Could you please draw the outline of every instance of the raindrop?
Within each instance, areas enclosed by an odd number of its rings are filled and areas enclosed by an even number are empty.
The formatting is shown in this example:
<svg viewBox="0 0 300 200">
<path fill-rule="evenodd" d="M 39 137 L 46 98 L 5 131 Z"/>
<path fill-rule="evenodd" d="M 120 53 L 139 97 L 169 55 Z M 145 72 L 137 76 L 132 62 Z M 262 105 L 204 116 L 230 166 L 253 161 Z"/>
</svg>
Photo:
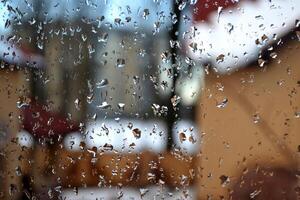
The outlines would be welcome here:
<svg viewBox="0 0 300 200">
<path fill-rule="evenodd" d="M 101 34 L 98 38 L 98 42 L 107 42 L 108 38 L 108 33 L 105 32 Z"/>
<path fill-rule="evenodd" d="M 181 143 L 185 141 L 186 141 L 186 137 L 185 133 L 181 132 L 180 134 L 179 132 L 179 138 Z"/>
<path fill-rule="evenodd" d="M 221 182 L 221 184 L 223 187 L 227 185 L 230 181 L 229 177 L 224 175 L 221 175 L 219 178 Z"/>
<path fill-rule="evenodd" d="M 160 107 L 160 105 L 154 103 L 153 102 L 152 107 L 154 114 L 155 114 L 159 113 Z"/>
<path fill-rule="evenodd" d="M 134 128 L 133 127 L 133 123 L 131 122 L 129 122 L 127 127 L 130 129 Z"/>
<path fill-rule="evenodd" d="M 173 106 L 174 107 L 175 107 L 180 103 L 181 99 L 181 97 L 176 95 L 175 95 L 171 98 L 171 102 Z"/>
<path fill-rule="evenodd" d="M 135 85 L 138 84 L 140 79 L 139 76 L 133 76 L 133 81 Z"/>
<path fill-rule="evenodd" d="M 164 63 L 168 63 L 171 59 L 171 53 L 168 51 L 166 51 L 161 54 L 161 58 Z"/>
<path fill-rule="evenodd" d="M 172 14 L 171 16 L 171 20 L 173 24 L 176 24 L 178 20 L 177 17 L 177 15 L 176 14 Z"/>
<path fill-rule="evenodd" d="M 118 103 L 118 109 L 123 111 L 125 107 L 125 104 L 123 103 Z"/>
<path fill-rule="evenodd" d="M 49 189 L 48 191 L 48 195 L 50 199 L 54 198 L 54 194 L 52 189 Z"/>
<path fill-rule="evenodd" d="M 220 54 L 219 57 L 218 55 L 216 59 L 217 63 L 220 63 L 224 61 L 225 55 L 224 54 Z"/>
<path fill-rule="evenodd" d="M 111 107 L 111 105 L 109 104 L 105 101 L 103 102 L 99 105 L 97 107 L 101 109 L 107 109 Z"/>
<path fill-rule="evenodd" d="M 74 101 L 75 107 L 78 111 L 79 109 L 80 111 L 80 100 L 78 98 Z"/>
<path fill-rule="evenodd" d="M 258 114 L 254 114 L 256 115 L 253 115 L 253 121 L 256 125 L 260 120 L 260 118 Z"/>
<path fill-rule="evenodd" d="M 276 57 L 277 59 L 277 53 L 275 52 L 271 52 L 273 53 L 270 53 L 271 58 L 275 59 Z"/>
<path fill-rule="evenodd" d="M 41 41 L 37 41 L 37 45 L 39 49 L 43 50 L 44 46 L 43 42 Z"/>
<path fill-rule="evenodd" d="M 17 166 L 15 169 L 17 177 L 18 176 L 22 176 L 22 171 L 20 166 Z"/>
<path fill-rule="evenodd" d="M 196 4 L 198 0 L 190 0 L 190 4 L 193 5 L 195 5 Z"/>
<path fill-rule="evenodd" d="M 35 17 L 34 19 L 33 17 L 28 21 L 30 25 L 32 25 L 36 23 Z"/>
<path fill-rule="evenodd" d="M 113 149 L 113 145 L 106 143 L 103 145 L 104 149 L 104 150 L 108 151 L 112 151 Z"/>
<path fill-rule="evenodd" d="M 258 58 L 258 63 L 259 67 L 263 67 L 265 65 L 266 61 L 260 58 L 259 60 Z"/>
<path fill-rule="evenodd" d="M 9 191 L 10 196 L 13 196 L 17 191 L 17 186 L 14 184 L 10 184 Z"/>
<path fill-rule="evenodd" d="M 198 48 L 197 43 L 193 42 L 189 44 L 189 46 L 192 50 L 194 53 L 198 50 Z"/>
<path fill-rule="evenodd" d="M 227 30 L 229 34 L 233 31 L 234 27 L 233 24 L 229 23 L 227 25 Z"/>
<path fill-rule="evenodd" d="M 148 181 L 154 181 L 156 177 L 155 174 L 151 173 L 148 173 L 147 176 Z"/>
<path fill-rule="evenodd" d="M 143 18 L 146 19 L 148 18 L 149 14 L 150 14 L 149 9 L 144 9 L 143 14 Z"/>
<path fill-rule="evenodd" d="M 295 27 L 300 27 L 300 20 L 296 19 L 298 20 L 295 20 Z"/>
<path fill-rule="evenodd" d="M 95 113 L 92 117 L 93 120 L 96 120 L 97 118 L 97 114 Z"/>
<path fill-rule="evenodd" d="M 115 18 L 114 22 L 116 26 L 117 24 L 119 27 L 121 23 L 121 19 L 119 18 Z"/>
<path fill-rule="evenodd" d="M 296 31 L 296 35 L 299 42 L 300 40 L 300 31 Z"/>
<path fill-rule="evenodd" d="M 127 23 L 131 21 L 131 17 L 126 17 L 125 19 Z"/>
<path fill-rule="evenodd" d="M 85 34 L 81 34 L 81 37 L 84 42 L 87 40 L 87 35 Z"/>
<path fill-rule="evenodd" d="M 11 24 L 11 22 L 8 18 L 5 23 L 5 28 L 8 28 Z"/>
<path fill-rule="evenodd" d="M 102 123 L 101 130 L 105 132 L 106 136 L 107 135 L 109 134 L 109 130 L 105 124 L 106 123 Z"/>
<path fill-rule="evenodd" d="M 196 140 L 193 135 L 190 135 L 189 139 L 189 143 L 190 142 L 193 144 L 197 143 L 196 142 Z"/>
<path fill-rule="evenodd" d="M 97 82 L 96 85 L 97 88 L 101 88 L 106 87 L 109 83 L 107 79 L 104 79 L 100 80 L 100 82 Z"/>
<path fill-rule="evenodd" d="M 123 196 L 124 195 L 122 191 L 119 191 L 117 195 L 117 199 L 121 199 Z"/>
<path fill-rule="evenodd" d="M 216 107 L 219 108 L 223 108 L 227 105 L 228 101 L 228 100 L 229 99 L 225 98 L 219 103 L 217 103 Z"/>
<path fill-rule="evenodd" d="M 138 139 L 141 137 L 141 130 L 137 128 L 136 128 L 132 130 L 132 132 L 135 138 Z"/>
<path fill-rule="evenodd" d="M 18 108 L 22 108 L 30 105 L 28 103 L 21 100 L 20 100 L 18 101 L 17 102 L 17 106 Z"/>
<path fill-rule="evenodd" d="M 296 111 L 295 114 L 295 118 L 300 118 L 300 111 Z"/>
<path fill-rule="evenodd" d="M 163 91 L 166 91 L 168 87 L 168 82 L 167 81 L 163 81 L 160 83 L 160 87 L 161 87 Z"/>
<path fill-rule="evenodd" d="M 82 140 L 79 145 L 80 149 L 83 150 L 85 150 L 83 149 L 87 146 L 86 145 Z"/>
<path fill-rule="evenodd" d="M 285 80 L 281 79 L 277 81 L 277 85 L 282 86 L 285 82 Z"/>
<path fill-rule="evenodd" d="M 178 8 L 179 10 L 183 10 L 186 6 L 187 2 L 186 1 L 182 1 L 179 5 Z"/>
<path fill-rule="evenodd" d="M 218 8 L 217 15 L 218 15 L 217 19 L 218 23 L 220 18 L 221 13 L 222 15 L 223 7 L 219 6 Z"/>
<path fill-rule="evenodd" d="M 125 66 L 125 59 L 123 58 L 119 58 L 118 57 L 116 66 L 119 68 L 121 68 Z"/>
<path fill-rule="evenodd" d="M 250 194 L 250 199 L 256 199 L 256 195 L 257 197 L 261 192 L 261 190 L 255 190 L 251 193 Z"/>
<path fill-rule="evenodd" d="M 145 196 L 149 191 L 149 189 L 140 188 L 140 192 L 141 198 Z"/>
<path fill-rule="evenodd" d="M 136 147 L 135 143 L 132 143 L 128 146 L 132 149 L 134 149 L 135 145 Z"/>
</svg>

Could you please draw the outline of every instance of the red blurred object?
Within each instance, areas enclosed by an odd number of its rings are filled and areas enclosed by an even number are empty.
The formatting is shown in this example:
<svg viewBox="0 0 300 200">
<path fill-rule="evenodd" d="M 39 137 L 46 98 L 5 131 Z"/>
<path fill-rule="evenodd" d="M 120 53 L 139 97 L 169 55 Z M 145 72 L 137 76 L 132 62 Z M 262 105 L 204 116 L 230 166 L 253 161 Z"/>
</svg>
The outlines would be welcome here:
<svg viewBox="0 0 300 200">
<path fill-rule="evenodd" d="M 194 16 L 194 21 L 207 21 L 210 14 L 217 11 L 219 7 L 222 7 L 224 9 L 234 7 L 240 2 L 243 0 L 238 1 L 232 0 L 198 0 L 196 4 L 195 5 L 194 13 L 193 18 Z M 246 0 L 249 1 L 256 1 L 254 0 Z"/>
<path fill-rule="evenodd" d="M 63 135 L 68 133 L 77 131 L 80 129 L 79 124 L 75 122 L 50 111 L 47 111 L 46 106 L 41 105 L 36 102 L 31 102 L 28 106 L 24 106 L 22 109 L 23 121 L 23 128 L 27 131 L 33 135 L 38 138 L 49 138 L 56 137 L 60 135 Z"/>
</svg>

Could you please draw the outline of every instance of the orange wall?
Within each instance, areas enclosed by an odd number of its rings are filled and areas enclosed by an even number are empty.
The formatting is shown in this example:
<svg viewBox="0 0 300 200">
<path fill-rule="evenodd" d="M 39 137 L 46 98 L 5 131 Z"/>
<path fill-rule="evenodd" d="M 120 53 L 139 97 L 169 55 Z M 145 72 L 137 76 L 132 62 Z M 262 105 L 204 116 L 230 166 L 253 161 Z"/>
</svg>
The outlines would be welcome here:
<svg viewBox="0 0 300 200">
<path fill-rule="evenodd" d="M 20 113 L 16 103 L 20 100 L 20 97 L 28 95 L 28 82 L 25 81 L 25 74 L 23 70 L 12 70 L 8 68 L 0 69 L 0 121 L 1 129 L 7 133 L 7 135 L 5 138 L 1 138 L 1 143 L 0 147 L 5 149 L 2 152 L 4 156 L 1 156 L 1 167 L 4 172 L 4 177 L 0 180 L 1 188 L 0 190 L 1 194 L 0 200 L 1 198 L 8 199 L 16 199 L 20 195 L 21 189 L 20 181 L 21 177 L 16 175 L 16 168 L 20 166 L 24 172 L 23 166 L 25 162 L 29 161 L 20 158 L 24 157 L 24 153 L 20 147 L 15 140 L 17 133 L 20 129 L 19 117 Z M 15 185 L 19 191 L 17 191 L 11 196 L 7 195 L 11 184 Z"/>
<path fill-rule="evenodd" d="M 299 42 L 289 42 L 276 53 L 279 55 L 263 68 L 254 65 L 229 75 L 219 76 L 210 73 L 206 78 L 199 109 L 200 114 L 198 118 L 202 132 L 202 153 L 200 166 L 203 167 L 199 193 L 201 199 L 206 199 L 208 195 L 213 195 L 213 199 L 217 199 L 221 195 L 227 196 L 230 185 L 222 186 L 219 177 L 222 175 L 229 176 L 232 185 L 238 177 L 240 173 L 248 167 L 255 164 L 269 166 L 285 166 L 289 168 L 295 168 L 299 159 L 299 154 L 297 149 L 300 142 L 300 118 L 295 117 L 295 112 L 300 110 L 300 66 L 299 57 L 300 55 Z M 225 98 L 229 99 L 227 105 L 223 108 L 217 108 L 216 104 L 222 101 Z M 254 124 L 255 113 L 261 118 Z M 219 90 L 221 85 L 224 86 L 224 91 Z"/>
</svg>

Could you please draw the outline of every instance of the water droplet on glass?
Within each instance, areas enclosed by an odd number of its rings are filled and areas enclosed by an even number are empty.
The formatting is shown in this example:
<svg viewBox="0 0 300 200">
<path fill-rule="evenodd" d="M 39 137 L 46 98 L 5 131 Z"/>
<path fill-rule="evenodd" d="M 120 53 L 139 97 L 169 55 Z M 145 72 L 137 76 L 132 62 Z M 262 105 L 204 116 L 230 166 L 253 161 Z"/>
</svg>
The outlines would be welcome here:
<svg viewBox="0 0 300 200">
<path fill-rule="evenodd" d="M 139 76 L 133 76 L 133 81 L 135 85 L 138 84 L 140 79 Z"/>
<path fill-rule="evenodd" d="M 300 40 L 300 31 L 296 31 L 296 35 L 299 42 Z"/>
<path fill-rule="evenodd" d="M 166 51 L 161 54 L 161 58 L 164 63 L 168 63 L 171 59 L 171 53 L 168 51 Z"/>
<path fill-rule="evenodd" d="M 190 5 L 195 5 L 198 1 L 199 0 L 190 0 Z"/>
<path fill-rule="evenodd" d="M 147 176 L 148 181 L 154 181 L 156 177 L 155 174 L 151 173 L 148 173 Z"/>
<path fill-rule="evenodd" d="M 189 139 L 189 143 L 190 142 L 193 144 L 197 143 L 196 142 L 196 140 L 193 135 L 190 135 Z"/>
<path fill-rule="evenodd" d="M 228 23 L 227 26 L 227 30 L 229 34 L 233 31 L 234 27 L 234 25 L 230 23 Z"/>
<path fill-rule="evenodd" d="M 105 32 L 101 34 L 98 38 L 98 42 L 107 42 L 109 34 L 108 36 L 108 33 Z"/>
<path fill-rule="evenodd" d="M 149 189 L 140 188 L 140 193 L 141 199 L 143 197 L 148 193 Z"/>
<path fill-rule="evenodd" d="M 227 105 L 228 101 L 228 100 L 229 99 L 225 98 L 219 103 L 217 103 L 216 107 L 219 108 L 223 108 Z"/>
<path fill-rule="evenodd" d="M 109 83 L 107 79 L 104 79 L 100 80 L 100 82 L 97 82 L 96 85 L 97 88 L 101 88 L 106 87 Z"/>
<path fill-rule="evenodd" d="M 132 130 L 132 132 L 135 138 L 138 139 L 141 137 L 141 130 L 137 128 L 136 128 Z"/>
<path fill-rule="evenodd" d="M 78 98 L 74 101 L 75 107 L 78 111 L 79 109 L 80 111 L 80 100 Z"/>
<path fill-rule="evenodd" d="M 118 109 L 123 111 L 125 107 L 125 104 L 123 103 L 118 103 Z"/>
<path fill-rule="evenodd" d="M 171 102 L 173 106 L 174 107 L 175 107 L 180 103 L 181 99 L 181 97 L 176 95 L 175 95 L 171 98 Z"/>
<path fill-rule="evenodd" d="M 131 21 L 133 19 L 130 17 L 126 17 L 125 20 L 127 23 Z"/>
<path fill-rule="evenodd" d="M 183 1 L 179 4 L 178 8 L 179 10 L 183 10 L 186 6 L 187 5 L 187 1 Z"/>
<path fill-rule="evenodd" d="M 274 59 L 277 58 L 277 53 L 276 52 L 272 52 L 271 54 L 270 52 L 270 57 Z"/>
<path fill-rule="evenodd" d="M 118 57 L 116 66 L 119 68 L 125 67 L 125 59 L 123 58 L 119 58 Z"/>
<path fill-rule="evenodd" d="M 37 45 L 39 49 L 43 50 L 44 46 L 43 42 L 41 41 L 37 41 Z"/>
<path fill-rule="evenodd" d="M 186 136 L 184 132 L 180 132 L 182 133 L 179 133 L 179 138 L 181 143 L 185 141 L 186 141 Z"/>
<path fill-rule="evenodd" d="M 119 191 L 117 194 L 117 199 L 121 199 L 123 196 L 124 195 L 122 191 Z"/>
<path fill-rule="evenodd" d="M 260 58 L 259 60 L 258 58 L 258 63 L 259 67 L 263 67 L 265 65 L 266 61 Z"/>
<path fill-rule="evenodd" d="M 191 48 L 194 53 L 198 50 L 198 46 L 197 43 L 193 42 L 189 44 L 190 49 Z"/>
<path fill-rule="evenodd" d="M 129 122 L 127 127 L 130 129 L 134 128 L 133 127 L 133 123 L 131 122 Z"/>
<path fill-rule="evenodd" d="M 223 187 L 227 185 L 230 181 L 229 177 L 224 175 L 221 175 L 219 178 L 221 182 L 221 184 Z"/>
<path fill-rule="evenodd" d="M 220 18 L 221 13 L 222 15 L 223 7 L 219 6 L 217 12 L 218 17 L 217 18 L 218 23 Z"/>
<path fill-rule="evenodd" d="M 300 111 L 296 111 L 295 114 L 295 118 L 300 118 Z"/>
<path fill-rule="evenodd" d="M 176 14 L 172 14 L 171 16 L 171 20 L 173 24 L 176 24 L 178 20 L 177 15 Z"/>
<path fill-rule="evenodd" d="M 36 23 L 35 17 L 34 19 L 33 17 L 28 21 L 30 25 L 32 25 Z"/>
<path fill-rule="evenodd" d="M 111 107 L 111 105 L 109 104 L 105 101 L 103 102 L 99 105 L 97 107 L 101 109 L 107 109 Z"/>
<path fill-rule="evenodd" d="M 16 175 L 18 176 L 22 176 L 22 171 L 20 166 L 17 166 L 15 169 Z"/>
<path fill-rule="evenodd" d="M 30 103 L 25 102 L 21 100 L 17 101 L 17 106 L 18 108 L 22 108 L 30 105 L 28 104 Z"/>
<path fill-rule="evenodd" d="M 48 195 L 50 199 L 54 198 L 54 194 L 52 189 L 49 189 L 48 191 Z"/>
<path fill-rule="evenodd" d="M 249 199 L 256 199 L 256 195 L 257 197 L 261 192 L 261 190 L 254 190 L 254 191 L 250 193 L 249 197 L 251 198 Z"/>
<path fill-rule="evenodd" d="M 97 114 L 95 113 L 92 117 L 93 120 L 96 120 L 97 118 Z"/>
<path fill-rule="evenodd" d="M 221 55 L 218 55 L 216 59 L 217 63 L 220 63 L 224 61 L 225 55 L 223 54 L 219 54 Z"/>
<path fill-rule="evenodd" d="M 144 9 L 143 12 L 143 18 L 146 19 L 147 19 L 148 15 L 150 14 L 149 9 Z"/>
<path fill-rule="evenodd" d="M 121 19 L 119 18 L 115 18 L 114 22 L 115 24 L 115 25 L 119 26 L 121 23 Z"/>
<path fill-rule="evenodd" d="M 113 149 L 113 145 L 106 143 L 103 145 L 104 149 L 104 150 L 108 151 L 112 151 Z"/>
<path fill-rule="evenodd" d="M 256 124 L 259 122 L 260 118 L 258 114 L 254 114 L 253 117 L 253 122 Z"/>
<path fill-rule="evenodd" d="M 295 27 L 300 27 L 300 20 L 296 19 L 298 20 L 295 20 Z"/>
</svg>

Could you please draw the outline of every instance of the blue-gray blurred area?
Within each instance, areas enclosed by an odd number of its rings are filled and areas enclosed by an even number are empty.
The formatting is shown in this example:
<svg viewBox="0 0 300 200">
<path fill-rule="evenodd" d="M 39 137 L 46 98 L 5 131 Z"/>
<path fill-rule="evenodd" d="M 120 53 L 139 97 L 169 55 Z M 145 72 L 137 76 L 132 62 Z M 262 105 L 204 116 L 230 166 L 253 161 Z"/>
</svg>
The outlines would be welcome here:
<svg viewBox="0 0 300 200">
<path fill-rule="evenodd" d="M 137 0 L 133 2 L 126 0 L 122 1 L 112 0 L 68 0 L 62 1 L 30 0 L 18 0 L 14 1 L 2 1 L 1 6 L 1 11 L 2 18 L 1 27 L 3 30 L 6 19 L 10 19 L 16 22 L 34 24 L 34 21 L 38 19 L 43 21 L 44 24 L 50 24 L 56 21 L 62 21 L 65 23 L 70 23 L 78 20 L 88 24 L 94 24 L 99 28 L 104 26 L 108 28 L 113 28 L 131 31 L 140 30 L 147 32 L 153 32 L 164 31 L 171 23 L 170 13 L 172 10 L 172 1 L 162 0 L 149 1 Z"/>
</svg>

